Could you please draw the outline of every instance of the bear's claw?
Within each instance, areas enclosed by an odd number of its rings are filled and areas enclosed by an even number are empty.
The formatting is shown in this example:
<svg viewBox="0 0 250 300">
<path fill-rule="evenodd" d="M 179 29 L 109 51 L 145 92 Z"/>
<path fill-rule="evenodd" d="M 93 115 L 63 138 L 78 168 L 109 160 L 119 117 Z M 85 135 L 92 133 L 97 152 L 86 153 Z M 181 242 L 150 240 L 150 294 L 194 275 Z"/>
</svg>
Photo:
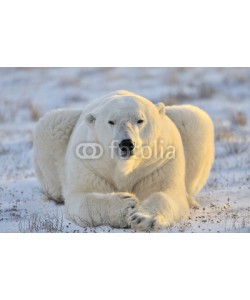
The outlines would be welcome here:
<svg viewBox="0 0 250 300">
<path fill-rule="evenodd" d="M 130 224 L 131 228 L 135 230 L 136 231 L 146 231 L 157 230 L 161 227 L 154 215 L 147 215 L 137 211 L 136 212 L 132 212 L 128 219 L 128 223 Z"/>
</svg>

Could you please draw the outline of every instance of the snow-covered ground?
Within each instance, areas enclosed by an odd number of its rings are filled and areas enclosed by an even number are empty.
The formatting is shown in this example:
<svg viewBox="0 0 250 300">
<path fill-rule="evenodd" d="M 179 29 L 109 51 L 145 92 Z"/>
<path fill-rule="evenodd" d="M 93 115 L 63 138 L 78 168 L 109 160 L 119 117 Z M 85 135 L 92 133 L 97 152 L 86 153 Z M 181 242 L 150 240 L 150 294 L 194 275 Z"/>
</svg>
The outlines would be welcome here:
<svg viewBox="0 0 250 300">
<path fill-rule="evenodd" d="M 200 208 L 191 210 L 190 218 L 164 231 L 165 232 L 250 232 L 250 112 L 250 68 L 16 68 L 0 68 L 0 232 L 131 232 L 131 230 L 113 229 L 107 226 L 86 229 L 76 226 L 63 218 L 63 205 L 57 205 L 53 202 L 43 202 L 41 192 L 32 165 L 32 136 L 37 120 L 49 110 L 62 107 L 81 108 L 89 101 L 117 89 L 126 89 L 144 96 L 154 102 L 162 101 L 169 105 L 189 103 L 199 106 L 209 113 L 215 123 L 216 147 L 216 157 L 208 183 L 198 196 Z"/>
</svg>

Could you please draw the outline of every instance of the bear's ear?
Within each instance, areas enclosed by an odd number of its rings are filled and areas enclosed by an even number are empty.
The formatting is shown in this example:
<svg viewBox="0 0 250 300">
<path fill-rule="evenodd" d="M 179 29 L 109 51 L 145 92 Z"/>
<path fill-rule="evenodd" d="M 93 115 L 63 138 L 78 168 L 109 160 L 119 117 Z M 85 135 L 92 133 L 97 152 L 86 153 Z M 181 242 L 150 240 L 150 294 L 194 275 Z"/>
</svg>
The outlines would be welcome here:
<svg viewBox="0 0 250 300">
<path fill-rule="evenodd" d="M 91 114 L 87 114 L 85 118 L 86 121 L 89 126 L 93 126 L 95 123 L 96 119 L 96 115 L 92 113 Z"/>
<path fill-rule="evenodd" d="M 165 115 L 165 104 L 161 102 L 160 102 L 156 104 L 156 107 L 160 115 Z"/>
</svg>

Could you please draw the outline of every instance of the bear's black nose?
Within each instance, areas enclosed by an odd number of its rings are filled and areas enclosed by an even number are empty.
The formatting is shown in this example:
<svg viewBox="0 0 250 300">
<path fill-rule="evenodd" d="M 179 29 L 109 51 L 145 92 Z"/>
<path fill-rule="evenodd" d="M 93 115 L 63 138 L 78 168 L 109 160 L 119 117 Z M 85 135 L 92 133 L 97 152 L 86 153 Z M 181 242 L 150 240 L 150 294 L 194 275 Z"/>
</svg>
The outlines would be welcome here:
<svg viewBox="0 0 250 300">
<path fill-rule="evenodd" d="M 130 151 L 131 152 L 135 147 L 135 143 L 130 139 L 124 139 L 126 140 L 122 140 L 119 145 L 119 147 L 122 151 L 126 152 Z"/>
</svg>

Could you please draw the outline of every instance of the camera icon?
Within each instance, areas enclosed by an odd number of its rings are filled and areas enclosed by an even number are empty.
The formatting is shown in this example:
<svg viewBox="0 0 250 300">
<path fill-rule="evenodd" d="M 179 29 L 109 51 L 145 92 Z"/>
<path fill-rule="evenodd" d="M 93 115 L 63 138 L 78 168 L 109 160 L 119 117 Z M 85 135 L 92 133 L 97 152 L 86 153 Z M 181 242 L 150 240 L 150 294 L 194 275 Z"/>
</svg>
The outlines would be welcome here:
<svg viewBox="0 0 250 300">
<path fill-rule="evenodd" d="M 81 143 L 77 145 L 76 150 L 76 156 L 81 159 L 87 160 L 91 160 L 100 158 L 103 154 L 103 150 L 102 146 L 97 143 Z"/>
</svg>

